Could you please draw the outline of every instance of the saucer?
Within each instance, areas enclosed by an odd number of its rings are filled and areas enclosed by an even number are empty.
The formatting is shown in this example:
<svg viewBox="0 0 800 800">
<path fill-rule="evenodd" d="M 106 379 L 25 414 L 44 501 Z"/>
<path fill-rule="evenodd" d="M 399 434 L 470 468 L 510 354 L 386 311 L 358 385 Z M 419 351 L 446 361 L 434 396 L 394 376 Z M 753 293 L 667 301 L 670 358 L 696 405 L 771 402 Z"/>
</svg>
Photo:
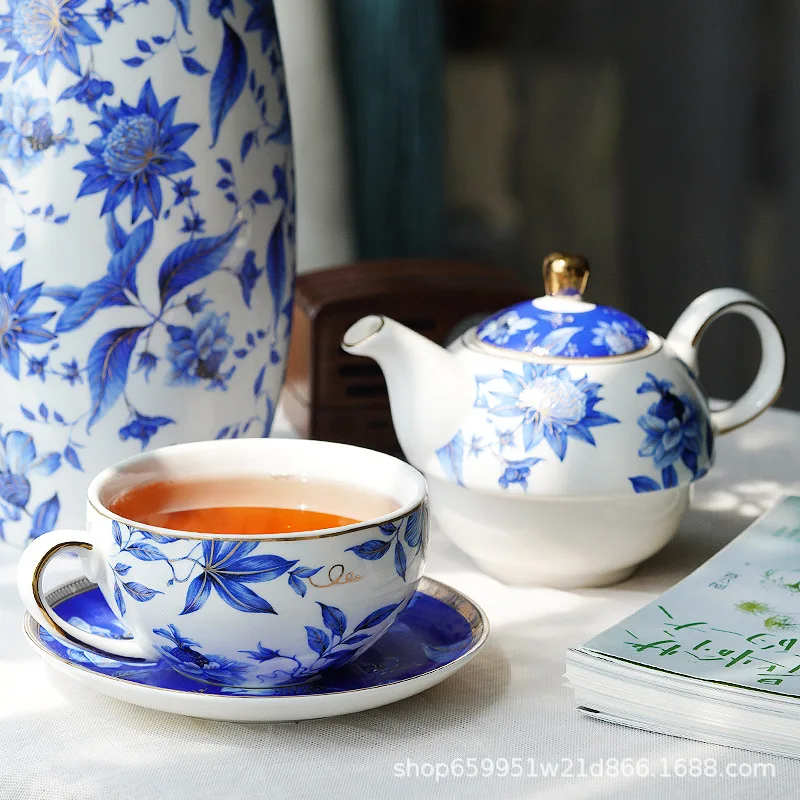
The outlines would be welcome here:
<svg viewBox="0 0 800 800">
<path fill-rule="evenodd" d="M 475 656 L 487 639 L 490 627 L 483 611 L 467 597 L 441 582 L 423 576 L 411 602 L 375 645 L 345 667 L 329 670 L 312 682 L 290 687 L 253 689 L 211 686 L 179 675 L 163 659 L 151 662 L 107 657 L 93 650 L 50 635 L 26 612 L 23 629 L 37 653 L 55 668 L 104 695 L 152 709 L 213 720 L 247 722 L 279 722 L 335 716 L 379 707 L 411 696 L 432 687 L 456 672 Z M 96 586 L 83 577 L 49 593 L 48 600 L 62 618 L 83 629 L 117 639 L 126 634 Z"/>
</svg>

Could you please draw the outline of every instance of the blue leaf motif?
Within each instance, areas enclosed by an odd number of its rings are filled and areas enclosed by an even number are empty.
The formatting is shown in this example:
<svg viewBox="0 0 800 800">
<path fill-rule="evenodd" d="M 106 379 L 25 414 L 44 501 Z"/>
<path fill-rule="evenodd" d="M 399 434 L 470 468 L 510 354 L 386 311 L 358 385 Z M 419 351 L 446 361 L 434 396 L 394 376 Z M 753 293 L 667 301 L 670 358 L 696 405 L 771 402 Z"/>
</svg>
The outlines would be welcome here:
<svg viewBox="0 0 800 800">
<path fill-rule="evenodd" d="M 210 594 L 211 588 L 211 581 L 208 577 L 207 573 L 204 571 L 193 579 L 189 585 L 186 596 L 184 609 L 179 613 L 183 615 L 194 612 L 203 606 Z"/>
<path fill-rule="evenodd" d="M 241 160 L 243 163 L 253 144 L 254 140 L 254 134 L 251 130 L 243 136 L 240 149 L 240 154 Z"/>
<path fill-rule="evenodd" d="M 60 509 L 60 505 L 58 495 L 54 494 L 51 498 L 40 504 L 32 515 L 32 527 L 30 533 L 30 538 L 35 538 L 54 529 L 57 521 Z"/>
<path fill-rule="evenodd" d="M 64 451 L 64 458 L 72 467 L 80 471 L 83 471 L 78 454 L 72 445 L 67 445 Z"/>
<path fill-rule="evenodd" d="M 283 211 L 274 226 L 267 245 L 266 260 L 267 276 L 273 301 L 274 317 L 276 323 L 279 318 L 283 295 L 285 290 L 286 274 L 286 259 L 284 239 L 284 216 Z"/>
<path fill-rule="evenodd" d="M 51 298 L 64 305 L 68 306 L 75 302 L 80 296 L 82 292 L 80 288 L 68 285 L 58 287 L 42 288 L 41 296 Z"/>
<path fill-rule="evenodd" d="M 84 324 L 100 309 L 115 306 L 128 306 L 130 302 L 117 282 L 107 276 L 88 284 L 81 293 L 80 297 L 73 303 L 65 308 L 59 318 L 55 328 L 57 333 L 65 333 L 76 329 Z"/>
<path fill-rule="evenodd" d="M 214 581 L 217 592 L 227 604 L 239 611 L 251 613 L 277 613 L 267 600 L 261 597 L 240 582 L 229 580 L 220 580 L 218 576 L 214 576 Z"/>
<path fill-rule="evenodd" d="M 301 566 L 293 570 L 291 573 L 299 578 L 303 578 L 307 579 L 317 574 L 323 567 L 311 568 Z"/>
<path fill-rule="evenodd" d="M 232 174 L 232 166 L 231 162 L 227 159 L 223 158 L 218 158 L 217 162 L 222 170 L 227 174 Z"/>
<path fill-rule="evenodd" d="M 189 27 L 189 20 L 190 0 L 169 0 L 179 13 L 181 21 L 186 32 L 191 34 Z"/>
<path fill-rule="evenodd" d="M 271 201 L 267 193 L 263 189 L 259 189 L 254 192 L 252 196 L 252 200 L 257 204 L 261 205 L 270 204 Z"/>
<path fill-rule="evenodd" d="M 218 237 L 207 237 L 194 239 L 180 245 L 169 254 L 161 266 L 158 278 L 162 307 L 166 305 L 167 301 L 189 285 L 211 274 L 220 267 L 231 248 L 239 230 L 238 226 Z"/>
<path fill-rule="evenodd" d="M 255 397 L 259 397 L 261 393 L 264 378 L 266 369 L 266 366 L 262 366 L 256 378 L 254 385 L 253 391 Z"/>
<path fill-rule="evenodd" d="M 112 254 L 117 253 L 125 244 L 127 240 L 127 235 L 116 219 L 114 211 L 106 215 L 106 242 L 109 249 Z"/>
<path fill-rule="evenodd" d="M 136 39 L 136 45 L 140 52 L 147 53 L 152 53 L 152 48 L 147 41 L 140 39 Z"/>
<path fill-rule="evenodd" d="M 367 560 L 378 560 L 386 554 L 391 544 L 391 541 L 371 540 L 360 545 L 349 548 L 346 551 L 351 551 L 361 558 Z"/>
<path fill-rule="evenodd" d="M 0 81 L 5 76 L 11 66 L 10 63 L 2 62 L 0 65 Z"/>
<path fill-rule="evenodd" d="M 321 609 L 322 617 L 325 627 L 333 634 L 342 638 L 347 627 L 347 622 L 346 615 L 338 608 L 317 602 Z"/>
<path fill-rule="evenodd" d="M 216 146 L 221 126 L 228 113 L 237 101 L 245 85 L 247 76 L 247 59 L 245 47 L 237 33 L 223 19 L 224 35 L 220 58 L 211 80 L 209 103 L 212 135 L 211 149 Z"/>
<path fill-rule="evenodd" d="M 395 568 L 398 575 L 405 580 L 407 565 L 407 559 L 405 551 L 401 542 L 399 539 L 396 541 L 394 558 Z"/>
<path fill-rule="evenodd" d="M 636 493 L 642 493 L 660 490 L 661 486 L 652 478 L 644 475 L 629 478 L 633 488 Z"/>
<path fill-rule="evenodd" d="M 152 531 L 137 529 L 137 533 L 141 534 L 144 538 L 150 539 L 161 544 L 166 544 L 178 541 L 178 537 L 173 537 L 158 533 Z"/>
<path fill-rule="evenodd" d="M 31 421 L 36 421 L 36 417 L 35 414 L 25 407 L 21 405 L 20 406 L 21 411 L 26 418 Z"/>
<path fill-rule="evenodd" d="M 132 58 L 123 59 L 123 63 L 130 67 L 135 68 L 139 67 L 144 63 L 144 59 L 140 57 L 130 57 Z"/>
<path fill-rule="evenodd" d="M 24 232 L 20 232 L 16 237 L 10 249 L 11 252 L 17 251 L 23 247 L 26 243 L 26 237 Z"/>
<path fill-rule="evenodd" d="M 130 543 L 124 550 L 130 553 L 139 560 L 146 561 L 168 560 L 168 557 L 162 553 L 159 549 L 152 544 L 144 541 Z"/>
<path fill-rule="evenodd" d="M 118 584 L 115 581 L 114 592 L 114 596 L 116 604 L 119 610 L 121 615 L 124 616 L 126 612 L 126 605 Z"/>
<path fill-rule="evenodd" d="M 185 70 L 191 74 L 200 76 L 206 74 L 209 70 L 203 66 L 195 59 L 189 56 L 183 55 L 182 62 Z"/>
<path fill-rule="evenodd" d="M 464 446 L 463 435 L 460 430 L 449 443 L 436 451 L 439 462 L 447 478 L 461 486 L 464 486 L 463 477 L 463 452 Z"/>
<path fill-rule="evenodd" d="M 353 645 L 361 642 L 369 638 L 370 638 L 370 634 L 357 634 L 347 637 L 341 644 L 349 645 Z"/>
<path fill-rule="evenodd" d="M 573 336 L 584 329 L 577 327 L 563 327 L 565 328 L 555 329 L 549 333 L 538 343 L 537 348 L 541 348 L 547 351 L 547 355 L 553 356 L 560 355 L 564 350 Z"/>
<path fill-rule="evenodd" d="M 670 465 L 662 469 L 662 479 L 664 488 L 673 488 L 678 486 L 678 479 L 677 472 L 674 465 Z"/>
<path fill-rule="evenodd" d="M 355 627 L 354 632 L 377 626 L 383 622 L 401 605 L 397 603 L 385 606 L 371 613 Z"/>
<path fill-rule="evenodd" d="M 113 570 L 118 575 L 122 576 L 126 575 L 130 570 L 130 566 L 122 563 L 118 562 L 114 565 Z"/>
<path fill-rule="evenodd" d="M 122 533 L 120 524 L 115 520 L 111 520 L 112 530 L 112 535 L 117 546 L 120 547 L 122 546 Z"/>
<path fill-rule="evenodd" d="M 163 594 L 163 592 L 149 588 L 135 581 L 127 582 L 122 581 L 122 586 L 130 596 L 139 602 L 146 602 L 152 599 L 158 594 Z"/>
<path fill-rule="evenodd" d="M 293 573 L 289 575 L 288 584 L 293 590 L 297 594 L 302 597 L 304 597 L 306 593 L 307 589 L 306 585 L 299 579 L 300 578 Z"/>
<path fill-rule="evenodd" d="M 136 269 L 139 263 L 151 245 L 154 232 L 154 224 L 151 218 L 138 226 L 128 235 L 124 244 L 110 259 L 108 267 L 108 275 L 119 287 L 129 290 L 134 296 L 138 296 L 136 277 Z"/>
<path fill-rule="evenodd" d="M 326 632 L 314 627 L 309 626 L 305 626 L 308 644 L 312 650 L 320 655 L 324 654 L 330 646 L 330 640 Z"/>
<path fill-rule="evenodd" d="M 87 365 L 88 378 L 91 395 L 91 413 L 87 426 L 87 431 L 107 413 L 121 395 L 126 383 L 131 355 L 139 336 L 147 328 L 141 327 L 116 329 L 107 333 L 96 342 L 89 354 Z"/>
<path fill-rule="evenodd" d="M 41 417 L 46 421 L 49 416 L 49 412 L 46 405 L 43 403 L 41 403 L 38 410 Z"/>
</svg>

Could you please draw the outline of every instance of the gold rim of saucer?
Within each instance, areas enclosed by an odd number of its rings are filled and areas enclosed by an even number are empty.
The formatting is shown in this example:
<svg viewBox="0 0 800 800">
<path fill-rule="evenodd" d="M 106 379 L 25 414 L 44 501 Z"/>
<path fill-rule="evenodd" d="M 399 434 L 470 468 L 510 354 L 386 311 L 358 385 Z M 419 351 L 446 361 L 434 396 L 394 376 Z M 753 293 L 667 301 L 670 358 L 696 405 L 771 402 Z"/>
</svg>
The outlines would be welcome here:
<svg viewBox="0 0 800 800">
<path fill-rule="evenodd" d="M 469 660 L 487 641 L 490 631 L 490 623 L 484 610 L 466 595 L 445 583 L 423 575 L 415 591 L 441 601 L 457 612 L 469 624 L 472 641 L 468 649 L 451 661 L 415 676 L 373 686 L 342 690 L 331 691 L 313 695 L 208 695 L 200 688 L 195 692 L 184 689 L 172 689 L 140 683 L 93 670 L 63 657 L 44 645 L 41 639 L 42 626 L 26 611 L 23 618 L 23 632 L 34 647 L 44 653 L 46 657 L 54 659 L 75 669 L 103 679 L 114 681 L 146 691 L 165 692 L 180 695 L 202 695 L 208 698 L 219 698 L 220 702 L 261 700 L 268 701 L 276 699 L 308 702 L 323 697 L 351 694 L 407 683 L 452 667 L 461 662 Z M 95 584 L 84 576 L 60 586 L 48 593 L 45 599 L 56 611 L 60 603 L 96 588 Z M 81 648 L 109 658 L 109 655 L 81 643 Z M 122 664 L 132 660 L 119 657 L 113 657 Z M 199 687 L 212 686 L 196 680 Z"/>
</svg>

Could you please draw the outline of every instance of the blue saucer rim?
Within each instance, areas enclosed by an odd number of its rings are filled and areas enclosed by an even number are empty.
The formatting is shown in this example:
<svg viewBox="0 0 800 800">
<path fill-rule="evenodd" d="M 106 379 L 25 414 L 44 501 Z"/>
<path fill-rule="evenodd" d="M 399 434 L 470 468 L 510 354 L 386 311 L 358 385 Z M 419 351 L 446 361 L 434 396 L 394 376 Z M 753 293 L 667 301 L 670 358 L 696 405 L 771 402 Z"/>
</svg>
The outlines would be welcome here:
<svg viewBox="0 0 800 800">
<path fill-rule="evenodd" d="M 287 696 L 247 694 L 215 695 L 206 694 L 200 681 L 196 692 L 141 684 L 94 670 L 60 655 L 48 647 L 41 639 L 42 626 L 26 611 L 22 621 L 24 633 L 34 648 L 43 652 L 46 658 L 54 659 L 68 666 L 96 677 L 120 683 L 137 690 L 165 692 L 178 695 L 201 696 L 206 700 L 229 702 L 233 700 L 292 701 L 311 701 L 316 698 L 379 691 L 388 687 L 418 681 L 441 671 L 454 671 L 470 660 L 487 641 L 490 631 L 490 623 L 484 610 L 469 597 L 447 584 L 423 575 L 416 591 L 444 603 L 461 616 L 470 627 L 472 642 L 469 649 L 450 661 L 411 677 L 388 681 L 372 686 L 344 690 L 322 691 L 314 695 L 303 695 Z M 94 589 L 97 585 L 84 577 L 67 582 L 47 593 L 45 601 L 55 609 L 59 603 Z M 59 636 L 54 636 L 58 641 L 69 646 L 77 645 L 85 649 L 95 650 L 82 643 L 76 643 Z M 144 663 L 157 664 L 157 660 Z"/>
</svg>

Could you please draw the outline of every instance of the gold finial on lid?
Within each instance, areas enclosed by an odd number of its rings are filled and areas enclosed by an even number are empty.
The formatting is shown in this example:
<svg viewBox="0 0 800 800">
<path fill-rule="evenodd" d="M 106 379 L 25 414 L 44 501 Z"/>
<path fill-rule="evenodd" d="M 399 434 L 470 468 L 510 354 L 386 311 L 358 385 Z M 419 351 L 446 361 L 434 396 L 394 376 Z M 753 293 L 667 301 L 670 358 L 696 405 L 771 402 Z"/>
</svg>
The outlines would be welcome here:
<svg viewBox="0 0 800 800">
<path fill-rule="evenodd" d="M 544 283 L 546 294 L 552 296 L 572 296 L 576 299 L 580 299 L 585 290 L 589 275 L 589 266 L 588 261 L 583 255 L 558 252 L 553 252 L 544 259 L 543 266 Z"/>
</svg>

